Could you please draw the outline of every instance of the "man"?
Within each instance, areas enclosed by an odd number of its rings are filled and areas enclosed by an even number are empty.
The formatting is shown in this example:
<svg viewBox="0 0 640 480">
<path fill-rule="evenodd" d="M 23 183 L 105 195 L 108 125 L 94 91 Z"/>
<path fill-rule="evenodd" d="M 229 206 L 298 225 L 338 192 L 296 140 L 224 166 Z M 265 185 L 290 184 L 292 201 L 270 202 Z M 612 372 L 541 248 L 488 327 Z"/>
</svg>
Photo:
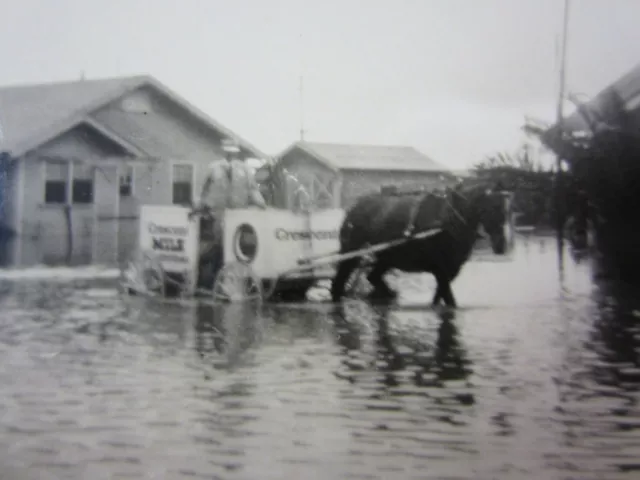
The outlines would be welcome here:
<svg viewBox="0 0 640 480">
<path fill-rule="evenodd" d="M 266 204 L 252 171 L 247 164 L 240 156 L 240 150 L 235 144 L 227 144 L 222 146 L 226 153 L 225 158 L 217 159 L 210 164 L 209 171 L 202 190 L 199 209 L 207 211 L 210 216 L 201 220 L 201 237 L 200 252 L 201 266 L 203 270 L 199 276 L 201 280 L 201 286 L 212 287 L 215 275 L 222 265 L 223 259 L 222 245 L 223 241 L 223 226 L 224 210 L 231 208 L 247 208 L 253 205 L 262 209 L 266 209 Z"/>
</svg>

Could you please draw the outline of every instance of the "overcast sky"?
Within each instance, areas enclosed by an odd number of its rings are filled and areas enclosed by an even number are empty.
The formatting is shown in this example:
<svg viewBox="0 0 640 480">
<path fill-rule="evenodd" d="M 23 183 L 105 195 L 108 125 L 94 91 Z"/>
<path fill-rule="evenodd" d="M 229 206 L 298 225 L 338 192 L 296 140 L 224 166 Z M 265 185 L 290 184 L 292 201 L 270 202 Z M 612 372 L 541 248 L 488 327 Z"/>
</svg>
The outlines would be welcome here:
<svg viewBox="0 0 640 480">
<path fill-rule="evenodd" d="M 563 1 L 553 0 L 232 0 L 0 0 L 2 27 L 0 31 L 0 84 L 75 79 L 84 71 L 87 79 L 144 73 L 152 75 L 267 153 L 275 154 L 299 138 L 300 116 L 299 77 L 304 72 L 304 114 L 308 140 L 350 143 L 412 145 L 449 167 L 462 168 L 493 152 L 516 148 L 524 138 L 520 131 L 525 114 L 553 120 L 558 86 L 558 42 L 561 29 Z M 640 0 L 573 0 L 571 10 L 568 73 L 568 90 L 592 95 L 640 62 Z"/>
</svg>

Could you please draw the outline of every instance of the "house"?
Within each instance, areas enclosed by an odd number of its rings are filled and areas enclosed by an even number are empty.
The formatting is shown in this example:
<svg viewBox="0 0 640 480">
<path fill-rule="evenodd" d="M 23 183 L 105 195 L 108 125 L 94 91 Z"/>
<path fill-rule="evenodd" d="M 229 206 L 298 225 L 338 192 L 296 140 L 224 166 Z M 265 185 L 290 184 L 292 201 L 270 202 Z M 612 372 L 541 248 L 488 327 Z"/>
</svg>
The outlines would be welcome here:
<svg viewBox="0 0 640 480">
<path fill-rule="evenodd" d="M 300 141 L 293 144 L 277 157 L 276 167 L 286 172 L 285 178 L 290 178 L 282 190 L 279 202 L 286 208 L 299 208 L 302 201 L 301 192 L 307 192 L 314 208 L 347 208 L 357 198 L 363 194 L 389 187 L 412 190 L 439 186 L 455 180 L 451 171 L 412 147 L 400 146 L 349 145 Z"/>
<path fill-rule="evenodd" d="M 112 263 L 126 259 L 135 248 L 139 206 L 145 204 L 181 204 L 190 202 L 201 189 L 206 165 L 212 160 L 223 155 L 222 143 L 231 140 L 239 147 L 244 158 L 266 158 L 257 148 L 199 110 L 151 76 L 128 77 L 31 85 L 0 87 L 0 120 L 3 136 L 0 146 L 0 228 L 17 236 L 14 255 L 17 264 L 57 263 L 71 258 L 76 263 Z"/>
</svg>

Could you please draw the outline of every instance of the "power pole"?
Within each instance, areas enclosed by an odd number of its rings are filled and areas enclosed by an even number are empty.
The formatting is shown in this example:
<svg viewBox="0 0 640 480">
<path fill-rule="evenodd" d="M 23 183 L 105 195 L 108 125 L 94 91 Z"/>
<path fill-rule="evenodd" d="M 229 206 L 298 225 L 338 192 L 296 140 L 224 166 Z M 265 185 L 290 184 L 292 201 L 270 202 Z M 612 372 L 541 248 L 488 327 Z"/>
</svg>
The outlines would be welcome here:
<svg viewBox="0 0 640 480">
<path fill-rule="evenodd" d="M 300 112 L 300 119 L 299 117 L 300 128 L 299 132 L 300 136 L 300 141 L 304 141 L 306 132 L 305 127 L 304 95 L 304 82 L 305 70 L 306 58 L 305 60 L 306 49 L 305 38 L 301 33 L 299 37 L 300 53 L 300 57 L 299 59 L 300 63 L 299 90 Z"/>
<path fill-rule="evenodd" d="M 302 73 L 299 81 L 300 103 L 300 140 L 304 142 L 304 136 L 305 132 L 304 125 L 304 84 L 303 82 L 304 78 Z"/>
<path fill-rule="evenodd" d="M 556 127 L 561 137 L 563 133 L 563 104 L 565 95 L 566 81 L 566 58 L 570 0 L 564 0 L 564 11 L 559 75 L 560 84 L 559 87 L 559 94 L 557 106 L 557 116 Z M 563 184 L 562 161 L 561 154 L 556 154 L 556 167 L 557 171 L 556 178 L 556 217 L 558 246 L 561 253 L 563 245 L 563 235 L 562 231 L 564 226 Z"/>
</svg>

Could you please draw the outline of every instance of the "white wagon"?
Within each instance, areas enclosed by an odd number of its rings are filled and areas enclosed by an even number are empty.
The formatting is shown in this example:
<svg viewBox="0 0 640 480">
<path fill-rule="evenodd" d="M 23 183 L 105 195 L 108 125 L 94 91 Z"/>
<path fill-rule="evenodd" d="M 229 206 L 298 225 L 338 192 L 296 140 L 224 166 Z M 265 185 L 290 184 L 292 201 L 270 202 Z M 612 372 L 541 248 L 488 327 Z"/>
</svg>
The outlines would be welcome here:
<svg viewBox="0 0 640 480">
<path fill-rule="evenodd" d="M 248 299 L 270 297 L 275 294 L 303 299 L 308 289 L 319 280 L 333 278 L 335 264 L 328 262 L 301 265 L 301 259 L 329 257 L 339 249 L 339 229 L 344 216 L 342 208 L 302 213 L 270 208 L 266 209 L 229 209 L 224 212 L 223 227 L 223 264 L 210 291 L 197 287 L 200 258 L 200 216 L 190 217 L 191 208 L 177 206 L 141 206 L 137 258 L 130 263 L 124 274 L 124 286 L 130 294 L 140 293 L 161 296 L 203 296 L 218 301 L 240 301 Z"/>
<path fill-rule="evenodd" d="M 361 250 L 339 254 L 339 232 L 345 213 L 341 208 L 304 212 L 276 209 L 227 209 L 223 216 L 223 262 L 211 289 L 198 288 L 201 241 L 199 216 L 190 217 L 191 208 L 176 206 L 141 206 L 137 259 L 131 262 L 124 274 L 124 286 L 130 294 L 140 293 L 160 296 L 203 297 L 222 302 L 234 302 L 253 299 L 271 298 L 275 295 L 293 300 L 304 300 L 307 291 L 319 280 L 328 280 L 334 277 L 336 263 L 352 258 L 361 258 L 361 265 L 347 283 L 347 293 L 359 296 L 362 292 L 362 280 L 372 257 L 377 253 L 414 239 L 426 238 L 442 231 L 437 227 L 405 237 L 379 244 L 367 246 Z M 505 209 L 508 214 L 505 230 L 509 251 L 513 246 L 514 241 L 511 210 L 512 194 L 500 192 L 505 200 Z"/>
</svg>

